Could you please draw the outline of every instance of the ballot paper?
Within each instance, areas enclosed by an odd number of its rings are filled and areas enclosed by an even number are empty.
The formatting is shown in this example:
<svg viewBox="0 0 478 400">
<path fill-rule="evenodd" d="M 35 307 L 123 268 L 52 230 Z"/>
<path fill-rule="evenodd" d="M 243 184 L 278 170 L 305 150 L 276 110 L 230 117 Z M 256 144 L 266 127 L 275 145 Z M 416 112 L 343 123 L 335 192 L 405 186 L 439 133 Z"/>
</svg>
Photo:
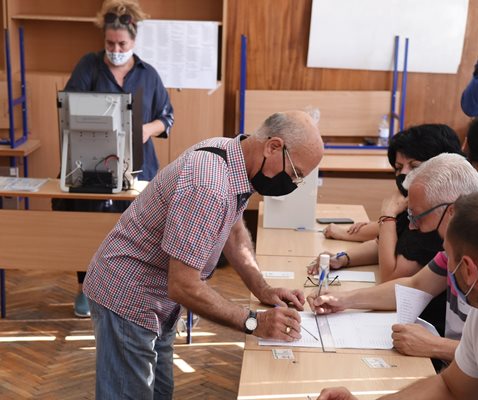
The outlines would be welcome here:
<svg viewBox="0 0 478 400">
<path fill-rule="evenodd" d="M 375 276 L 374 272 L 370 271 L 359 271 L 339 270 L 329 272 L 329 280 L 333 280 L 337 275 L 340 282 L 344 282 L 348 281 L 357 282 L 372 282 L 372 283 L 376 282 Z M 318 278 L 318 274 L 316 277 Z"/>
<path fill-rule="evenodd" d="M 431 294 L 417 289 L 396 284 L 395 287 L 396 302 L 397 308 L 397 321 L 402 324 L 415 323 L 418 317 L 429 303 L 433 297 Z"/>
<path fill-rule="evenodd" d="M 392 331 L 391 326 L 397 322 L 397 314 L 394 312 L 379 312 L 347 311 L 318 317 L 321 318 L 327 318 L 330 329 L 336 348 L 375 349 L 390 349 L 393 347 L 391 335 Z M 312 348 L 321 348 L 320 334 L 318 331 L 315 315 L 311 312 L 300 312 L 302 329 L 301 332 L 302 338 L 292 342 L 280 341 L 265 339 L 259 339 L 259 345 L 264 346 L 309 347 Z"/>
</svg>

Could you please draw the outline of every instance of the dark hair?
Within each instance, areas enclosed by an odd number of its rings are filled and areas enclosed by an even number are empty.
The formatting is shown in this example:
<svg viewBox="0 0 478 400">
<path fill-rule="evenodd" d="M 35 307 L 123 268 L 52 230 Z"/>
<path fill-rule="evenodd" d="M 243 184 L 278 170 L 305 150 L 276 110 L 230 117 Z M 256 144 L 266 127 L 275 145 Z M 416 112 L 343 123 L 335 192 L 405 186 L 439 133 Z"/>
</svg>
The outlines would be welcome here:
<svg viewBox="0 0 478 400">
<path fill-rule="evenodd" d="M 396 154 L 398 151 L 408 158 L 414 159 L 420 161 L 425 161 L 442 153 L 453 153 L 462 154 L 461 149 L 460 141 L 458 136 L 454 130 L 448 126 L 443 124 L 422 124 L 399 132 L 392 137 L 388 150 L 388 158 L 392 167 L 395 168 Z"/>
<path fill-rule="evenodd" d="M 455 261 L 459 261 L 465 254 L 474 258 L 478 256 L 478 244 L 477 240 L 478 234 L 478 191 L 470 194 L 461 196 L 454 202 L 454 212 L 447 228 L 447 238 L 452 244 Z"/>
<path fill-rule="evenodd" d="M 478 117 L 472 120 L 469 126 L 467 134 L 468 156 L 468 160 L 471 162 L 478 162 Z"/>
</svg>

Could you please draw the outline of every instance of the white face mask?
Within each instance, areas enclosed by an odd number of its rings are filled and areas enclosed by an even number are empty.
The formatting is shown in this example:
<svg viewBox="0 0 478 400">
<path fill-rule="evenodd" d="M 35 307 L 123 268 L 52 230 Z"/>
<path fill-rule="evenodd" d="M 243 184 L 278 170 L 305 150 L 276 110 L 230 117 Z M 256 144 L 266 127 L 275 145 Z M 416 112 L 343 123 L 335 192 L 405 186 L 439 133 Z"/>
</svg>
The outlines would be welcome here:
<svg viewBox="0 0 478 400">
<path fill-rule="evenodd" d="M 132 56 L 133 54 L 133 49 L 128 50 L 130 51 L 124 52 L 110 52 L 107 50 L 105 50 L 106 54 L 107 57 L 112 64 L 116 66 L 120 66 L 126 64 Z"/>
</svg>

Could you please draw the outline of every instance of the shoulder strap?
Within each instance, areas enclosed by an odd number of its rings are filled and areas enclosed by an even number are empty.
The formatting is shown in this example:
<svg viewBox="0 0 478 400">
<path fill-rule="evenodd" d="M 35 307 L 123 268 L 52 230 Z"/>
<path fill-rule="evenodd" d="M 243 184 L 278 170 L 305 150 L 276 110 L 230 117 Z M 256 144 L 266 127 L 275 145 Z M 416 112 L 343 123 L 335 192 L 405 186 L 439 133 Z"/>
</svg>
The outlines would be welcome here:
<svg viewBox="0 0 478 400">
<path fill-rule="evenodd" d="M 223 158 L 227 165 L 227 155 L 226 150 L 215 147 L 203 147 L 195 150 L 196 151 L 207 151 L 218 155 Z M 241 194 L 237 194 L 237 210 L 239 210 L 247 201 L 251 194 L 252 193 L 245 193 Z"/>
<path fill-rule="evenodd" d="M 227 165 L 227 155 L 226 150 L 220 148 L 214 147 L 203 147 L 195 150 L 196 151 L 205 151 L 213 153 L 218 155 L 223 158 Z"/>
</svg>

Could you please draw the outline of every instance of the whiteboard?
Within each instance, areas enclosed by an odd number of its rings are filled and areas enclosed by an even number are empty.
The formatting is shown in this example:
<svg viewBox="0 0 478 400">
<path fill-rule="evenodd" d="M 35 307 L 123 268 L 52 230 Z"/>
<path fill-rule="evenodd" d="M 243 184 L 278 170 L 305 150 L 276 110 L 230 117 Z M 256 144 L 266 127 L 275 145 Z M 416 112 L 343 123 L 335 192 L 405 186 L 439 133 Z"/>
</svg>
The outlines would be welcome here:
<svg viewBox="0 0 478 400">
<path fill-rule="evenodd" d="M 146 20 L 138 23 L 138 32 L 135 44 L 135 52 L 140 58 L 154 67 L 159 74 L 165 87 L 172 88 L 213 89 L 217 88 L 218 62 L 218 40 L 219 22 L 185 21 L 163 20 Z"/>
<path fill-rule="evenodd" d="M 399 70 L 402 70 L 405 38 L 409 38 L 408 70 L 414 72 L 437 73 L 456 73 L 460 64 L 463 48 L 468 9 L 468 0 L 313 0 L 307 67 L 377 70 L 393 70 L 394 36 L 400 35 Z"/>
</svg>

